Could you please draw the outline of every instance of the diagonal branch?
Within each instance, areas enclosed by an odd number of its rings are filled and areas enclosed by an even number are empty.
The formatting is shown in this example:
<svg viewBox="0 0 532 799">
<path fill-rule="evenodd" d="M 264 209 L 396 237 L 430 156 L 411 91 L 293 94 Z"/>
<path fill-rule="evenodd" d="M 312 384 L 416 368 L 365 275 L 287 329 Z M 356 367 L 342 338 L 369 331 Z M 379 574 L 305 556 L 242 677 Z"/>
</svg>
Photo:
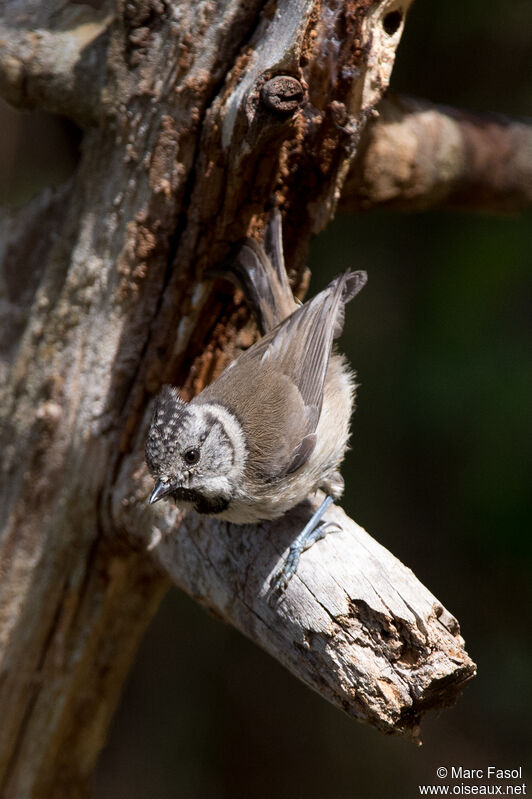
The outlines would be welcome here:
<svg viewBox="0 0 532 799">
<path fill-rule="evenodd" d="M 358 155 L 352 166 L 341 195 L 340 210 L 350 212 L 382 207 L 405 210 L 421 210 L 433 208 L 457 208 L 476 211 L 503 212 L 518 211 L 532 206 L 532 126 L 530 122 L 509 119 L 501 115 L 476 114 L 401 96 L 389 96 L 379 104 L 377 117 L 366 128 Z"/>
<path fill-rule="evenodd" d="M 174 583 L 268 651 L 308 685 L 345 712 L 388 733 L 410 733 L 417 738 L 420 718 L 427 709 L 451 704 L 467 681 L 475 675 L 475 666 L 466 653 L 457 621 L 409 570 L 339 508 L 330 508 L 325 518 L 340 524 L 343 532 L 330 535 L 303 554 L 295 577 L 279 600 L 273 601 L 268 582 L 282 564 L 287 549 L 319 503 L 319 497 L 297 508 L 279 521 L 253 525 L 232 525 L 192 514 L 184 515 L 168 503 L 147 505 L 148 481 L 138 480 L 144 469 L 137 455 L 125 460 L 112 505 L 116 523 L 152 551 L 153 558 Z M 131 493 L 132 472 L 137 475 L 137 492 Z"/>
</svg>

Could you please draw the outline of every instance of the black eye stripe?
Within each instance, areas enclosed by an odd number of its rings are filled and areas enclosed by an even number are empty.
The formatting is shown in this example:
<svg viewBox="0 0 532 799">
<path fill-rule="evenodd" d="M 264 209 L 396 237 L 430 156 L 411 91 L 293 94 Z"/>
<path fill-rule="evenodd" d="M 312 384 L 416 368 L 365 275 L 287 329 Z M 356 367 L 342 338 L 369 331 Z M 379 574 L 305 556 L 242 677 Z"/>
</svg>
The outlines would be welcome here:
<svg viewBox="0 0 532 799">
<path fill-rule="evenodd" d="M 219 428 L 228 445 L 231 451 L 231 465 L 233 466 L 235 462 L 235 452 L 234 447 L 228 435 L 224 425 L 221 420 L 208 411 L 205 415 L 206 422 L 210 425 L 209 433 L 213 431 L 215 428 Z"/>
<path fill-rule="evenodd" d="M 220 424 L 220 420 L 211 412 L 207 411 L 205 414 L 205 423 L 209 429 L 205 435 L 207 436 L 212 428 Z"/>
</svg>

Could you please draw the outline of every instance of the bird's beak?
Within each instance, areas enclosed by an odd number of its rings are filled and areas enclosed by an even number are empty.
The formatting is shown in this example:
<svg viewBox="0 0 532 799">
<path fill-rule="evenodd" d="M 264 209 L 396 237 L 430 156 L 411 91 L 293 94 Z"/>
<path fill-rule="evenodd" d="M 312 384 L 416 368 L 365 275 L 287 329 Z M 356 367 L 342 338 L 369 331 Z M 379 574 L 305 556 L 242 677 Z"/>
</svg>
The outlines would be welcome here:
<svg viewBox="0 0 532 799">
<path fill-rule="evenodd" d="M 164 482 L 159 479 L 156 483 L 149 500 L 150 504 L 152 504 L 167 496 L 172 492 L 173 488 L 171 483 Z"/>
</svg>

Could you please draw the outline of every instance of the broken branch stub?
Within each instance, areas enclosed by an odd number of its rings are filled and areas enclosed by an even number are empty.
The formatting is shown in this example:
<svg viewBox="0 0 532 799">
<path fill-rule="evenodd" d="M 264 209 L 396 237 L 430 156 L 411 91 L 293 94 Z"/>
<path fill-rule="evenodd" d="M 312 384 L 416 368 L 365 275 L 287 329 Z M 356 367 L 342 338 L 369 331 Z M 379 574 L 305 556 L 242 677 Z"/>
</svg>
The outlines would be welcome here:
<svg viewBox="0 0 532 799">
<path fill-rule="evenodd" d="M 216 615 L 233 625 L 283 663 L 304 682 L 348 714 L 387 733 L 409 733 L 417 738 L 420 719 L 427 710 L 452 704 L 467 681 L 475 675 L 475 666 L 466 652 L 457 621 L 402 563 L 336 506 L 329 509 L 324 518 L 338 523 L 342 532 L 330 534 L 302 555 L 297 572 L 282 595 L 272 595 L 269 582 L 285 559 L 287 548 L 318 506 L 319 496 L 295 509 L 279 520 L 255 525 L 234 525 L 179 511 L 169 501 L 147 508 L 143 491 L 128 493 L 127 467 L 119 480 L 114 507 L 115 516 L 151 551 L 154 558 L 170 579 Z"/>
</svg>

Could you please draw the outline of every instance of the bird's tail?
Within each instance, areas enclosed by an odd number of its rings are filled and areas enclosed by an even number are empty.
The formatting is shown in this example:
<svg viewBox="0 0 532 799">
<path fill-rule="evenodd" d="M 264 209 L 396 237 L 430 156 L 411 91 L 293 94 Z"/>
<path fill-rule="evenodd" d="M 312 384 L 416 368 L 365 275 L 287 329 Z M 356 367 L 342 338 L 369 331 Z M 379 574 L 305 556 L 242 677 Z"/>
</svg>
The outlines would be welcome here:
<svg viewBox="0 0 532 799">
<path fill-rule="evenodd" d="M 266 334 L 294 312 L 298 306 L 292 294 L 285 267 L 282 242 L 282 223 L 280 211 L 276 208 L 272 213 L 265 232 L 264 247 L 250 237 L 242 241 L 237 247 L 230 259 L 218 273 L 233 280 L 243 291 L 247 302 L 255 317 L 262 335 Z"/>
<path fill-rule="evenodd" d="M 243 291 L 247 302 L 255 317 L 261 333 L 264 336 L 291 315 L 300 305 L 294 298 L 288 279 L 285 266 L 282 241 L 282 218 L 278 209 L 274 209 L 267 225 L 263 245 L 248 237 L 239 243 L 229 259 L 223 266 L 208 270 L 208 275 L 225 277 L 236 283 Z M 348 271 L 334 279 L 327 290 L 331 295 L 337 295 L 336 303 L 338 307 L 335 320 L 333 338 L 337 338 L 342 331 L 344 319 L 344 305 L 356 296 L 366 283 L 368 275 L 363 271 Z"/>
</svg>

